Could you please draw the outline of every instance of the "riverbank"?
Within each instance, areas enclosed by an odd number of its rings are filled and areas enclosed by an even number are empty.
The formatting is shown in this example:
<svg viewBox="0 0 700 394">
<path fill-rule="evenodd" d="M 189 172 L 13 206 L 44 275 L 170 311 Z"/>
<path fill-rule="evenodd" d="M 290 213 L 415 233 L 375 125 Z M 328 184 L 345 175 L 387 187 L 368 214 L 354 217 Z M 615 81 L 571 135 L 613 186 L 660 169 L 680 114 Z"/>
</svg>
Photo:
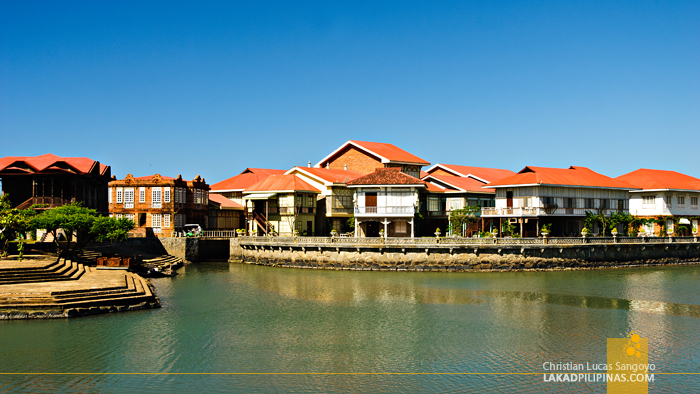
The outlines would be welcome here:
<svg viewBox="0 0 700 394">
<path fill-rule="evenodd" d="M 160 307 L 160 302 L 150 282 L 136 274 L 122 270 L 101 270 L 68 260 L 47 259 L 42 256 L 30 256 L 21 262 L 14 259 L 0 259 L 0 320 L 51 318 L 66 318 Z"/>
<path fill-rule="evenodd" d="M 561 243 L 564 239 L 539 240 L 533 239 L 516 239 L 501 241 L 474 239 L 441 240 L 425 239 L 405 240 L 401 243 L 388 243 L 359 239 L 256 237 L 231 238 L 231 262 L 280 267 L 369 271 L 415 271 L 470 272 L 563 270 L 666 265 L 675 264 L 700 264 L 700 244 L 696 238 L 680 239 L 666 238 L 648 239 L 635 243 L 626 238 L 583 240 L 574 238 L 567 244 Z"/>
</svg>

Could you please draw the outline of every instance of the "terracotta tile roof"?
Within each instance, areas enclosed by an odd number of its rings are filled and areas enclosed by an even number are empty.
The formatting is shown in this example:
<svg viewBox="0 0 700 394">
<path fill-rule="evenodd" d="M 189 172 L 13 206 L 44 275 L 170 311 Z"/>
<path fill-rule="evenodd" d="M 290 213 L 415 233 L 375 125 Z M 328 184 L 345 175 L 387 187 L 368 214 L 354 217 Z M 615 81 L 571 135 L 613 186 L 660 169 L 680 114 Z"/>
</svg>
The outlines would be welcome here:
<svg viewBox="0 0 700 394">
<path fill-rule="evenodd" d="M 0 171 L 13 170 L 26 172 L 22 165 L 27 166 L 38 172 L 56 169 L 57 170 L 63 170 L 56 165 L 64 163 L 80 173 L 90 173 L 96 167 L 100 174 L 105 174 L 108 170 L 110 166 L 105 166 L 94 160 L 84 157 L 61 157 L 51 154 L 44 154 L 44 155 L 33 157 L 13 157 L 11 156 L 0 158 Z"/>
<path fill-rule="evenodd" d="M 648 190 L 659 189 L 688 190 L 700 190 L 700 179 L 687 175 L 673 171 L 665 170 L 639 169 L 616 178 L 618 180 L 627 182 L 639 188 Z"/>
<path fill-rule="evenodd" d="M 284 170 L 270 169 L 266 169 L 246 168 L 241 174 L 227 179 L 211 185 L 211 191 L 243 191 L 247 188 L 263 180 L 272 175 L 281 174 L 285 172 Z"/>
<path fill-rule="evenodd" d="M 270 176 L 263 180 L 245 189 L 245 193 L 260 192 L 278 192 L 299 191 L 303 191 L 315 193 L 320 193 L 320 191 L 295 175 L 281 175 L 279 174 Z"/>
<path fill-rule="evenodd" d="M 431 193 L 446 193 L 444 192 L 449 191 L 452 189 L 444 189 L 432 183 L 428 182 L 424 183 L 426 184 L 427 191 Z"/>
<path fill-rule="evenodd" d="M 294 167 L 294 168 L 286 172 L 286 175 L 296 171 L 303 172 L 327 182 L 338 184 L 346 183 L 363 175 L 354 171 L 338 169 L 317 168 L 301 167 Z"/>
<path fill-rule="evenodd" d="M 363 141 L 349 140 L 339 148 L 323 159 L 313 167 L 323 167 L 326 162 L 349 145 L 352 145 L 373 155 L 380 159 L 381 163 L 398 163 L 413 164 L 421 166 L 431 165 L 430 163 L 412 154 L 389 143 L 369 142 Z"/>
<path fill-rule="evenodd" d="M 489 187 L 503 187 L 513 185 L 554 185 L 567 186 L 590 187 L 616 188 L 625 189 L 636 189 L 633 185 L 623 181 L 617 180 L 595 172 L 585 167 L 572 166 L 565 169 L 558 168 L 532 167 L 528 166 L 515 175 L 488 184 Z"/>
<path fill-rule="evenodd" d="M 430 175 L 424 179 L 430 183 L 431 178 L 449 186 L 456 189 L 452 191 L 466 192 L 487 193 L 495 193 L 495 189 L 483 188 L 486 184 L 470 177 L 435 175 Z"/>
<path fill-rule="evenodd" d="M 237 203 L 219 194 L 213 193 L 209 193 L 209 200 L 215 202 L 223 208 L 244 209 L 243 205 Z"/>
<path fill-rule="evenodd" d="M 441 168 L 446 171 L 453 173 L 456 176 L 466 177 L 471 176 L 482 180 L 489 183 L 494 182 L 509 176 L 515 175 L 515 172 L 505 169 L 500 169 L 479 167 L 445 164 L 437 163 L 426 171 L 430 174 Z"/>
<path fill-rule="evenodd" d="M 399 167 L 390 167 L 388 168 L 377 168 L 374 172 L 358 178 L 347 183 L 348 186 L 369 185 L 416 185 L 425 186 L 425 182 L 419 179 L 401 172 Z"/>
</svg>

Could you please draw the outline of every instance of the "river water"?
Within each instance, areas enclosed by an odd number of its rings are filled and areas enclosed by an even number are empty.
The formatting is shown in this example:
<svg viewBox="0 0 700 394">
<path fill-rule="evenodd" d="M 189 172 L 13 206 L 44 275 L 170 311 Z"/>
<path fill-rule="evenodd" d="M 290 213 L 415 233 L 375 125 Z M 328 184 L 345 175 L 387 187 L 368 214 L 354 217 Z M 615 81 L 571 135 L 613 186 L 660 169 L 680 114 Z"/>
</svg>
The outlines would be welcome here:
<svg viewBox="0 0 700 394">
<path fill-rule="evenodd" d="M 606 338 L 622 338 L 634 330 L 649 341 L 649 362 L 655 364 L 655 381 L 649 384 L 649 393 L 700 392 L 700 375 L 662 375 L 666 372 L 700 372 L 700 265 L 550 272 L 460 273 L 363 272 L 290 269 L 223 263 L 192 264 L 181 269 L 179 277 L 152 279 L 163 306 L 159 309 L 68 319 L 0 322 L 0 392 L 238 392 L 243 393 L 392 392 L 520 392 L 605 393 L 606 383 L 544 383 L 543 363 L 606 363 Z"/>
</svg>

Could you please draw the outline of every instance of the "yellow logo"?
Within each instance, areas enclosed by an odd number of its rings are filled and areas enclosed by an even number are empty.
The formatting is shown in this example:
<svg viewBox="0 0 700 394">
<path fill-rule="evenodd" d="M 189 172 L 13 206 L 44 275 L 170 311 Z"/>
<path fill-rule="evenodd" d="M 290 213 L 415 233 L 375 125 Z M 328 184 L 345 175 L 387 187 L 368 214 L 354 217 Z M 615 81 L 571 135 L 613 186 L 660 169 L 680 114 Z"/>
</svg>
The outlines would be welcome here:
<svg viewBox="0 0 700 394">
<path fill-rule="evenodd" d="M 608 365 L 607 394 L 648 394 L 648 382 L 653 380 L 653 372 L 650 371 L 648 359 L 648 338 L 642 338 L 637 332 L 633 331 L 628 334 L 626 338 L 607 338 L 607 361 Z"/>
</svg>

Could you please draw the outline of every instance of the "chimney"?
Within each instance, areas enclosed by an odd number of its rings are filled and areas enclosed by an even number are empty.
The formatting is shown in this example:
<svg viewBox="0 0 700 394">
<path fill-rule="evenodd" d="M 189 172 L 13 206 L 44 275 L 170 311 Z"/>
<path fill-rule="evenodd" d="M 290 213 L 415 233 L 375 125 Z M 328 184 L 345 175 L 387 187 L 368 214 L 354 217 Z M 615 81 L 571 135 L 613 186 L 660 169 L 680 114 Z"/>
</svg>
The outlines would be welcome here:
<svg viewBox="0 0 700 394">
<path fill-rule="evenodd" d="M 308 165 L 308 167 L 311 168 L 311 163 L 309 160 Z"/>
<path fill-rule="evenodd" d="M 344 165 L 344 170 L 348 171 L 347 170 L 347 164 Z"/>
</svg>

